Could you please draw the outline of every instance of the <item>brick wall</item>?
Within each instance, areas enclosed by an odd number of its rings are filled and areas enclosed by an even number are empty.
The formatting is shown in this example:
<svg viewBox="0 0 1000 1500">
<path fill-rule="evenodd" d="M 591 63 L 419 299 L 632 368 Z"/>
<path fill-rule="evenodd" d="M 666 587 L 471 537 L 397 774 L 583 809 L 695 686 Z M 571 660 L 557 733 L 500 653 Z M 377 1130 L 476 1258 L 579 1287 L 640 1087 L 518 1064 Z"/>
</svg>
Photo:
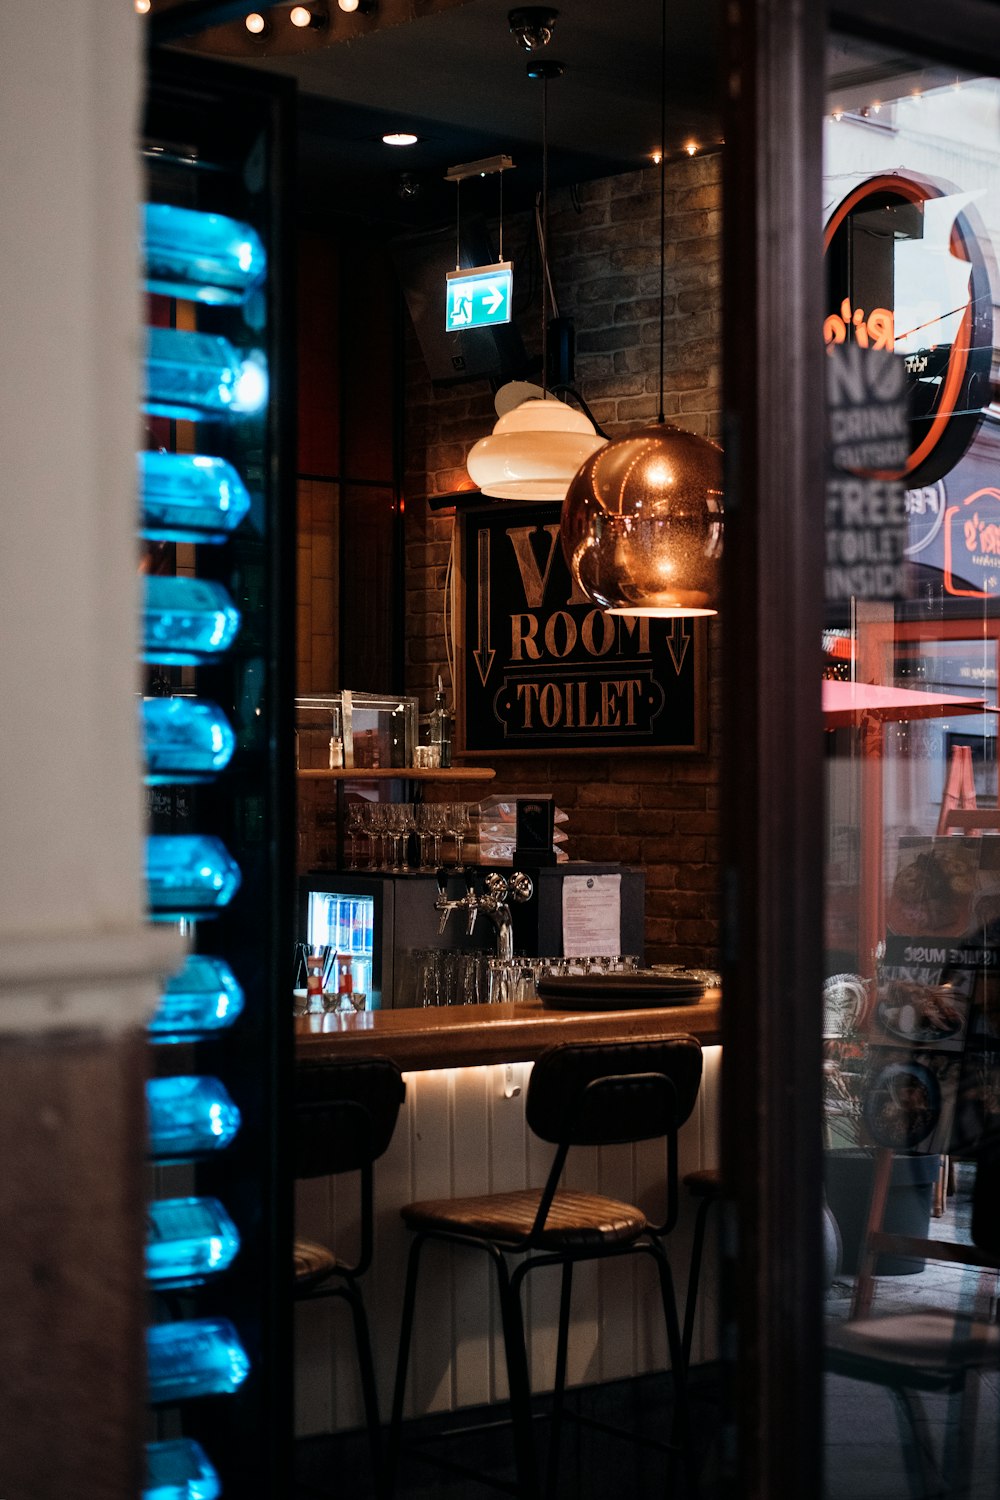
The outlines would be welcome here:
<svg viewBox="0 0 1000 1500">
<path fill-rule="evenodd" d="M 718 625 L 709 624 L 709 750 L 706 756 L 530 756 L 498 760 L 496 781 L 471 795 L 550 791 L 567 813 L 570 857 L 619 861 L 645 866 L 647 959 L 715 963 L 718 943 Z M 656 415 L 659 374 L 659 175 L 650 169 L 552 194 L 549 219 L 552 272 L 560 314 L 573 318 L 577 333 L 576 384 L 604 429 L 613 435 Z M 407 689 L 428 709 L 438 673 L 451 688 L 445 632 L 445 586 L 454 522 L 453 512 L 430 512 L 426 498 L 470 486 L 464 462 L 469 449 L 496 421 L 491 392 L 486 380 L 435 392 L 413 337 L 407 355 L 405 486 Z M 707 156 L 670 165 L 666 206 L 666 293 L 665 414 L 690 431 L 720 439 L 721 223 L 721 157 Z M 530 312 L 519 322 L 528 347 L 538 347 L 538 314 Z"/>
</svg>

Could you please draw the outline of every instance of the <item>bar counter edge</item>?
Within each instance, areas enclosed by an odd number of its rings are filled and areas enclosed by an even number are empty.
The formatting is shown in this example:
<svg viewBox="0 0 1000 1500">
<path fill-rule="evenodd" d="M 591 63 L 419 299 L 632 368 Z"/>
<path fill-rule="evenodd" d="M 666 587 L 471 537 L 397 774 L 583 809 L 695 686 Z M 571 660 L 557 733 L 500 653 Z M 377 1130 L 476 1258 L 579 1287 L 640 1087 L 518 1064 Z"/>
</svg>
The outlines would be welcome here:
<svg viewBox="0 0 1000 1500">
<path fill-rule="evenodd" d="M 721 997 L 718 989 L 711 989 L 695 1004 L 593 1011 L 548 1009 L 538 1001 L 518 1004 L 386 1009 L 347 1015 L 341 1013 L 295 1017 L 296 1051 L 301 1060 L 347 1059 L 373 1055 L 388 1056 L 405 1072 L 534 1060 L 545 1048 L 559 1042 L 638 1040 L 667 1035 L 692 1035 L 705 1047 L 721 1042 Z"/>
</svg>

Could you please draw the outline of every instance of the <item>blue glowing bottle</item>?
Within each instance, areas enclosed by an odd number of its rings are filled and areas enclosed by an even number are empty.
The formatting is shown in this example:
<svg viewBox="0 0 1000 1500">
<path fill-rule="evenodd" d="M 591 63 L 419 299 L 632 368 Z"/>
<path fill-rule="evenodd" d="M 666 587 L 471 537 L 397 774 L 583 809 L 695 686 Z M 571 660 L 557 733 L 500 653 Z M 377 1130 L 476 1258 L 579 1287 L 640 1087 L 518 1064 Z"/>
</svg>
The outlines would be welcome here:
<svg viewBox="0 0 1000 1500">
<path fill-rule="evenodd" d="M 145 698 L 141 705 L 141 726 L 146 765 L 146 784 L 151 785 L 208 782 L 228 765 L 236 745 L 235 735 L 225 714 L 215 702 L 179 696 Z"/>
<path fill-rule="evenodd" d="M 198 665 L 216 660 L 231 645 L 240 628 L 241 616 L 224 587 L 217 582 L 195 578 L 166 575 L 145 576 L 143 623 L 143 657 L 146 662 L 168 665 Z"/>
<path fill-rule="evenodd" d="M 195 1040 L 229 1027 L 241 1013 L 244 1005 L 244 993 L 227 962 L 223 958 L 190 953 L 181 969 L 167 981 L 158 1007 L 148 1027 L 150 1040 L 155 1043 L 171 1043 Z"/>
<path fill-rule="evenodd" d="M 146 872 L 149 915 L 152 921 L 174 921 L 213 917 L 232 900 L 241 883 L 241 874 L 238 866 L 219 839 L 209 835 L 168 834 L 146 836 Z"/>
<path fill-rule="evenodd" d="M 140 1500 L 220 1500 L 222 1488 L 216 1473 L 200 1445 L 188 1437 L 146 1444 L 146 1473 Z"/>
<path fill-rule="evenodd" d="M 146 1279 L 159 1290 L 195 1285 L 228 1268 L 240 1248 L 240 1237 L 235 1225 L 217 1198 L 186 1197 L 153 1201 L 147 1208 Z"/>
<path fill-rule="evenodd" d="M 234 1326 L 228 1319 L 215 1318 L 154 1325 L 147 1330 L 148 1385 L 150 1401 L 157 1403 L 171 1402 L 215 1394 L 230 1394 L 240 1386 L 249 1372 L 250 1363 Z"/>
<path fill-rule="evenodd" d="M 147 1080 L 146 1087 L 149 1124 L 149 1153 L 154 1159 L 175 1161 L 225 1148 L 236 1136 L 241 1124 L 240 1112 L 219 1080 L 209 1076 L 182 1075 Z"/>
<path fill-rule="evenodd" d="M 151 540 L 199 543 L 221 543 L 235 531 L 250 509 L 250 496 L 236 469 L 222 458 L 196 454 L 146 450 L 138 454 L 142 536 Z"/>
<path fill-rule="evenodd" d="M 220 335 L 163 327 L 149 327 L 147 331 L 146 384 L 143 407 L 148 414 L 180 420 L 222 419 L 247 416 L 259 411 L 266 403 L 268 391 L 267 369 L 263 356 L 256 352 L 244 359 L 230 341 Z"/>
<path fill-rule="evenodd" d="M 145 261 L 147 290 L 165 295 L 198 301 L 211 305 L 231 305 L 241 303 L 266 272 L 266 256 L 259 236 L 249 225 L 225 216 L 161 203 L 145 204 L 143 218 L 143 250 Z"/>
</svg>

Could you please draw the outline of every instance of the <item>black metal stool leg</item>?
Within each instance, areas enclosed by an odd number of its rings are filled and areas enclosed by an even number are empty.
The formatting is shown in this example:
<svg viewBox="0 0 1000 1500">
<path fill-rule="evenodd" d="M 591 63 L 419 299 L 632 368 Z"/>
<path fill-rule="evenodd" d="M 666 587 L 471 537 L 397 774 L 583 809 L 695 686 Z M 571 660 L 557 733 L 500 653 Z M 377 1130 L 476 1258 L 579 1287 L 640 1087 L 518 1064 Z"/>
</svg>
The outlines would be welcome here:
<svg viewBox="0 0 1000 1500">
<path fill-rule="evenodd" d="M 376 1380 L 367 1315 L 359 1288 L 352 1281 L 344 1294 L 351 1307 L 365 1414 L 372 1460 L 372 1465 L 376 1495 L 381 1493 L 382 1444 Z"/>
<path fill-rule="evenodd" d="M 380 1490 L 383 1500 L 391 1500 L 395 1485 L 398 1464 L 403 1407 L 412 1332 L 420 1254 L 424 1244 L 424 1236 L 416 1235 L 411 1245 L 408 1260 L 391 1416 Z"/>
<path fill-rule="evenodd" d="M 497 1274 L 508 1379 L 519 1500 L 538 1500 L 537 1467 L 532 1426 L 529 1376 L 519 1290 L 520 1278 L 515 1271 L 514 1281 L 509 1277 L 503 1256 L 494 1246 L 487 1246 Z"/>
<path fill-rule="evenodd" d="M 692 1247 L 688 1283 L 686 1295 L 682 1344 L 682 1355 L 685 1368 L 689 1366 L 694 1327 L 696 1307 L 708 1212 L 715 1201 L 715 1197 L 707 1196 L 700 1202 L 696 1218 Z"/>
<path fill-rule="evenodd" d="M 688 1500 L 696 1500 L 699 1493 L 699 1479 L 692 1438 L 687 1386 L 687 1367 L 684 1361 L 682 1341 L 677 1313 L 672 1274 L 666 1254 L 660 1244 L 651 1244 L 646 1247 L 657 1264 L 673 1386 L 673 1409 L 670 1440 L 675 1451 L 671 1454 L 668 1472 L 668 1494 L 673 1492 L 676 1470 L 676 1450 L 683 1458 Z"/>
<path fill-rule="evenodd" d="M 573 1262 L 565 1261 L 562 1268 L 556 1363 L 545 1492 L 549 1500 L 553 1500 L 557 1492 L 559 1453 L 567 1363 L 569 1321 L 571 1298 Z"/>
</svg>

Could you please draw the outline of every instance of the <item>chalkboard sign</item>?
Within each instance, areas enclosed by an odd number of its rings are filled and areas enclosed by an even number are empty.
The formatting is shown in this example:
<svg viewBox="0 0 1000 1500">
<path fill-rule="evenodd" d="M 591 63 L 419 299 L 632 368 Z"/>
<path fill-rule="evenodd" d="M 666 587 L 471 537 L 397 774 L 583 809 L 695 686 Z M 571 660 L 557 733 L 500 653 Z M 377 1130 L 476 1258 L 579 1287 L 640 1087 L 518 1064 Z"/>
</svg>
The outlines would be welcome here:
<svg viewBox="0 0 1000 1500">
<path fill-rule="evenodd" d="M 466 510 L 458 519 L 456 579 L 456 755 L 568 751 L 704 751 L 706 744 L 706 634 L 701 619 L 665 620 L 607 615 L 575 588 L 564 559 L 559 534 L 559 503 L 511 507 L 505 504 Z"/>
</svg>

